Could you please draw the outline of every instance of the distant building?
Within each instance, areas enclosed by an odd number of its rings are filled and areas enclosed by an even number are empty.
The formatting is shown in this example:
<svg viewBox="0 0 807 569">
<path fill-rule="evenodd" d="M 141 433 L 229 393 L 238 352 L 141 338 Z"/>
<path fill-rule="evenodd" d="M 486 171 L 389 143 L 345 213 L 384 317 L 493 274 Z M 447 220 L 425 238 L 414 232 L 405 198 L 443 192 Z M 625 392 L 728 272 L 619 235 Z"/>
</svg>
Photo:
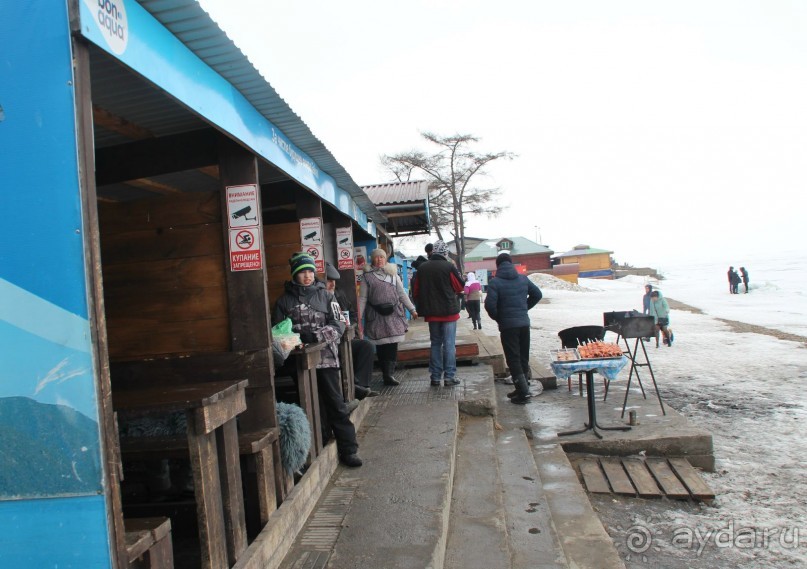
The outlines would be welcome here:
<svg viewBox="0 0 807 569">
<path fill-rule="evenodd" d="M 578 265 L 578 276 L 582 278 L 591 278 L 614 279 L 614 273 L 611 258 L 613 251 L 592 248 L 588 245 L 577 245 L 572 250 L 559 254 L 552 258 L 553 264 L 560 265 Z"/>
<path fill-rule="evenodd" d="M 508 252 L 513 259 L 513 264 L 522 265 L 527 272 L 544 271 L 551 271 L 551 256 L 554 252 L 545 246 L 522 237 L 502 237 L 497 239 L 482 241 L 465 255 L 465 270 L 487 269 L 495 271 L 495 259 L 502 252 Z"/>
<path fill-rule="evenodd" d="M 485 240 L 484 238 L 474 237 L 466 237 L 464 239 L 464 248 L 466 255 L 465 254 L 466 260 L 468 252 L 473 250 L 478 245 Z M 458 260 L 457 251 L 457 244 L 456 240 L 452 240 L 447 243 L 449 251 L 449 255 L 455 262 Z"/>
</svg>

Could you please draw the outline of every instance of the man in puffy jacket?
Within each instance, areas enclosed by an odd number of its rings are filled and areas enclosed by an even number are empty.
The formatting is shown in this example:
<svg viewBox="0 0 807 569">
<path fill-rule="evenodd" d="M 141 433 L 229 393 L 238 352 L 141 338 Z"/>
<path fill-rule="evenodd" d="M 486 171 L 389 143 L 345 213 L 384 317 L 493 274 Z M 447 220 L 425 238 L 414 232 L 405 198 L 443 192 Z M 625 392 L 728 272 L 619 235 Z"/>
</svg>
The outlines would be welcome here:
<svg viewBox="0 0 807 569">
<path fill-rule="evenodd" d="M 346 326 L 341 319 L 341 309 L 333 294 L 326 289 L 326 285 L 315 278 L 315 265 L 312 257 L 298 252 L 289 259 L 292 281 L 285 282 L 285 292 L 276 303 L 273 320 L 276 324 L 288 317 L 292 320 L 294 332 L 298 332 L 303 343 L 325 342 L 326 346 L 321 352 L 321 360 L 317 367 L 317 384 L 321 410 L 324 417 L 323 430 L 330 428 L 335 438 L 340 461 L 348 467 L 358 467 L 363 464 L 357 454 L 358 446 L 355 429 L 352 423 L 341 392 L 341 380 L 339 370 L 339 342 Z"/>
<path fill-rule="evenodd" d="M 448 259 L 448 248 L 445 242 L 439 240 L 434 243 L 429 260 L 420 265 L 415 274 L 413 285 L 413 299 L 416 306 L 418 315 L 423 316 L 429 327 L 431 346 L 429 367 L 432 386 L 439 386 L 443 377 L 445 386 L 452 387 L 461 383 L 456 377 L 456 330 L 460 309 L 458 295 L 463 292 L 465 283 L 455 266 Z"/>
<path fill-rule="evenodd" d="M 541 300 L 542 294 L 539 288 L 524 275 L 518 274 L 512 262 L 511 256 L 506 253 L 500 253 L 496 260 L 497 269 L 495 279 L 489 281 L 485 303 L 485 310 L 498 325 L 505 358 L 516 389 L 507 395 L 513 404 L 526 404 L 531 396 L 528 383 L 530 336 L 530 322 L 528 311 Z"/>
</svg>

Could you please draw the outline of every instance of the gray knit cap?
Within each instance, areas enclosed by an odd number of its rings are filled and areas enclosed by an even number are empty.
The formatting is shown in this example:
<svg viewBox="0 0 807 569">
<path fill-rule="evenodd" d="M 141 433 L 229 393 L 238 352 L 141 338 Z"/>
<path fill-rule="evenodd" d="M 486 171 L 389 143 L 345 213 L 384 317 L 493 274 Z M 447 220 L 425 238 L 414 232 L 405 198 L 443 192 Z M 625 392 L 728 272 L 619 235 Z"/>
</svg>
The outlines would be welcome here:
<svg viewBox="0 0 807 569">
<path fill-rule="evenodd" d="M 433 245 L 432 255 L 433 254 L 439 255 L 447 258 L 449 249 L 446 243 L 441 240 L 437 240 Z"/>
</svg>

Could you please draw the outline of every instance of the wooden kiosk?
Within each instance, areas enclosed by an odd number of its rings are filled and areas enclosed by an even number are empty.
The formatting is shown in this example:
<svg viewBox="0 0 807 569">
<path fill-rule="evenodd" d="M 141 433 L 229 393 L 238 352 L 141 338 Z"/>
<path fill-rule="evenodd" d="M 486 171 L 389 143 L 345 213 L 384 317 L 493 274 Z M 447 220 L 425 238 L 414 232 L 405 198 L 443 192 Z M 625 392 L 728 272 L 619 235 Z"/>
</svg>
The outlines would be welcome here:
<svg viewBox="0 0 807 569">
<path fill-rule="evenodd" d="M 287 258 L 305 244 L 300 220 L 319 219 L 321 257 L 336 263 L 336 228 L 357 242 L 373 243 L 382 216 L 356 184 L 194 0 L 10 3 L 0 21 L 0 36 L 7 62 L 0 70 L 0 81 L 9 87 L 0 101 L 0 163 L 3 167 L 0 282 L 0 367 L 14 381 L 0 387 L 0 473 L 0 566 L 165 567 L 273 567 L 279 563 L 335 467 L 335 451 L 318 454 L 296 487 L 280 464 L 271 343 L 271 307 L 288 276 Z M 135 501 L 122 488 L 137 476 L 127 465 L 146 461 L 186 463 L 193 490 L 159 504 Z M 181 418 L 183 430 L 136 440 L 118 436 L 123 425 L 142 416 Z M 355 281 L 353 269 L 345 265 L 342 276 Z M 189 550 L 176 549 L 180 542 L 191 543 Z"/>
</svg>

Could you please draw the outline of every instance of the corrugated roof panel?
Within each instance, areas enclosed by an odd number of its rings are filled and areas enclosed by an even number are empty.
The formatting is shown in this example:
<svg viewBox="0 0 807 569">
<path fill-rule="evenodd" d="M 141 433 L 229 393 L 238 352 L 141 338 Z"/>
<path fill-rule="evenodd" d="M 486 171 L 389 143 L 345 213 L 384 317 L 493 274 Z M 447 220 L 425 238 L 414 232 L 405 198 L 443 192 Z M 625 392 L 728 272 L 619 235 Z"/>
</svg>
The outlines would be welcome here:
<svg viewBox="0 0 807 569">
<path fill-rule="evenodd" d="M 363 212 L 374 222 L 381 223 L 386 221 L 385 217 L 322 143 L 314 135 L 301 119 L 277 93 L 244 55 L 195 0 L 139 0 L 140 4 L 202 60 L 231 83 L 268 120 L 280 128 L 292 143 L 314 159 L 322 171 L 331 176 L 341 188 L 348 192 Z M 228 77 L 228 73 L 239 59 L 244 61 L 245 71 Z M 264 88 L 252 90 L 260 83 Z M 312 155 L 318 150 L 317 159 Z"/>
<path fill-rule="evenodd" d="M 429 186 L 429 182 L 425 181 L 414 181 L 410 182 L 397 182 L 367 186 L 362 187 L 368 196 L 376 205 L 405 203 L 424 201 L 428 198 Z"/>
</svg>

